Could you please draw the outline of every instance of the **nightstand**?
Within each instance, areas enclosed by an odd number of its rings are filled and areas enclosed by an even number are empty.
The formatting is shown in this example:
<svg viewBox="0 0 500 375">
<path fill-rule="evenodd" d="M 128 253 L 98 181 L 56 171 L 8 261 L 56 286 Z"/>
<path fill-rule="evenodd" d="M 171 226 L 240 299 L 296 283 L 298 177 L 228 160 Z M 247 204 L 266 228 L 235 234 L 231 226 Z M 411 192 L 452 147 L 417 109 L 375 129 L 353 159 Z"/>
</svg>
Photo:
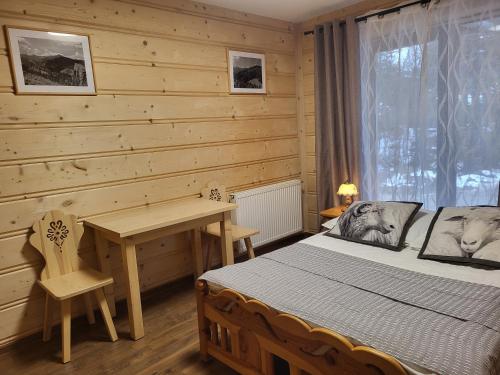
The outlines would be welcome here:
<svg viewBox="0 0 500 375">
<path fill-rule="evenodd" d="M 341 216 L 343 212 L 344 209 L 345 211 L 345 206 L 338 206 L 324 210 L 320 212 L 320 216 L 324 217 L 325 218 L 335 218 Z"/>
</svg>

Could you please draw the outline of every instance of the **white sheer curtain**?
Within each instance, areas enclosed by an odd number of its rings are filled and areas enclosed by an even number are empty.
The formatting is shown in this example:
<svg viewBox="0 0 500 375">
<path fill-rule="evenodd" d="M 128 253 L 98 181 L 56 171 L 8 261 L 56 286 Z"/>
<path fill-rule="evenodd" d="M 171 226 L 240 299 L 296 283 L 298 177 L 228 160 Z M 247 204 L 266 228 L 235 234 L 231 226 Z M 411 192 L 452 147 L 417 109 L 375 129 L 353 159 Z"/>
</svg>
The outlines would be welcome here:
<svg viewBox="0 0 500 375">
<path fill-rule="evenodd" d="M 397 200 L 415 200 L 424 202 L 424 206 L 431 209 L 439 206 L 495 204 L 500 173 L 500 0 L 441 0 L 424 7 L 417 5 L 403 9 L 399 14 L 393 14 L 380 18 L 370 18 L 360 26 L 361 95 L 362 117 L 362 190 L 364 199 Z"/>
</svg>

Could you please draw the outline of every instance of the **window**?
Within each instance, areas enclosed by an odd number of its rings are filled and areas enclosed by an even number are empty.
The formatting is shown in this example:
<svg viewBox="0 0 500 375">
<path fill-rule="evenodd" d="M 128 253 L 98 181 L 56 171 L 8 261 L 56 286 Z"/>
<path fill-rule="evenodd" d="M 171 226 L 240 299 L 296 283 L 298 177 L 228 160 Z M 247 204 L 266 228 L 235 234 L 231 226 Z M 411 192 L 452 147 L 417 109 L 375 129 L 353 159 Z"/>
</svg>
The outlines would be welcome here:
<svg viewBox="0 0 500 375">
<path fill-rule="evenodd" d="M 365 198 L 385 200 L 416 200 L 424 202 L 424 206 L 431 209 L 441 206 L 495 204 L 500 176 L 500 7 L 496 1 L 482 1 L 452 0 L 430 5 L 429 9 L 418 6 L 407 8 L 396 14 L 379 19 L 371 19 L 360 25 L 360 56 L 361 64 L 363 181 L 362 190 Z"/>
</svg>

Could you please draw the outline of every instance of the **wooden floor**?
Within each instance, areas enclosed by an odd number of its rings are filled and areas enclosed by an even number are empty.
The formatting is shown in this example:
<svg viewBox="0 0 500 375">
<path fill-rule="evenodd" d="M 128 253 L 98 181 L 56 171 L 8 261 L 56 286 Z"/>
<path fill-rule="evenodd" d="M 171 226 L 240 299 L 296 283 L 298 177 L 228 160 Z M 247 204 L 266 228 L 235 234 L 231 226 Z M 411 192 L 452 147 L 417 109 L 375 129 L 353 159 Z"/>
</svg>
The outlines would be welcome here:
<svg viewBox="0 0 500 375">
<path fill-rule="evenodd" d="M 40 333 L 20 341 L 0 353 L 0 371 L 1 375 L 82 374 L 134 374 L 154 375 L 169 374 L 205 374 L 232 375 L 237 373 L 213 359 L 207 365 L 199 360 L 198 351 L 198 337 L 193 279 L 186 279 L 143 295 L 143 309 L 146 334 L 144 338 L 135 342 L 130 339 L 126 306 L 122 301 L 118 305 L 118 314 L 114 321 L 120 339 L 114 343 L 109 342 L 103 321 L 99 316 L 95 325 L 89 326 L 84 318 L 72 319 L 72 361 L 65 365 L 59 362 L 60 354 L 60 333 L 58 328 L 55 329 L 52 341 L 43 344 Z"/>
<path fill-rule="evenodd" d="M 237 373 L 215 360 L 205 363 L 199 361 L 196 304 L 193 278 L 187 278 L 143 294 L 142 299 L 144 324 L 146 334 L 143 339 L 136 341 L 130 340 L 126 304 L 123 300 L 117 304 L 117 316 L 114 320 L 119 339 L 115 344 L 109 341 L 101 315 L 96 311 L 96 325 L 89 326 L 85 318 L 77 318 L 72 320 L 72 343 L 71 362 L 64 365 L 60 362 L 61 348 L 59 327 L 54 327 L 52 340 L 46 343 L 42 342 L 40 333 L 22 340 L 0 351 L 0 375 L 61 375 L 75 374 L 98 375 L 105 374 L 136 375 L 191 374 L 236 375 Z M 258 255 L 295 242 L 302 237 L 293 238 L 256 250 Z"/>
</svg>

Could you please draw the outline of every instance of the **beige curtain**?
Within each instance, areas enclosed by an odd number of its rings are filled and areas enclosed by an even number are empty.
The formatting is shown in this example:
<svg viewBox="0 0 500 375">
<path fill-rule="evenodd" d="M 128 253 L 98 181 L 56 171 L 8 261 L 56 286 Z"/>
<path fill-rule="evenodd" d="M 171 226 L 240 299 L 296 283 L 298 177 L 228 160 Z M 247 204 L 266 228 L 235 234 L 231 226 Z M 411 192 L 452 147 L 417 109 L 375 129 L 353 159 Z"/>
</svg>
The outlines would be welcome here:
<svg viewBox="0 0 500 375">
<path fill-rule="evenodd" d="M 322 210 L 340 204 L 340 197 L 335 194 L 339 186 L 348 179 L 359 187 L 360 141 L 360 112 L 359 49 L 358 28 L 354 18 L 347 18 L 345 25 L 334 22 L 316 26 L 314 30 L 315 48 L 315 116 L 316 138 L 316 167 L 317 197 L 318 209 Z"/>
</svg>

